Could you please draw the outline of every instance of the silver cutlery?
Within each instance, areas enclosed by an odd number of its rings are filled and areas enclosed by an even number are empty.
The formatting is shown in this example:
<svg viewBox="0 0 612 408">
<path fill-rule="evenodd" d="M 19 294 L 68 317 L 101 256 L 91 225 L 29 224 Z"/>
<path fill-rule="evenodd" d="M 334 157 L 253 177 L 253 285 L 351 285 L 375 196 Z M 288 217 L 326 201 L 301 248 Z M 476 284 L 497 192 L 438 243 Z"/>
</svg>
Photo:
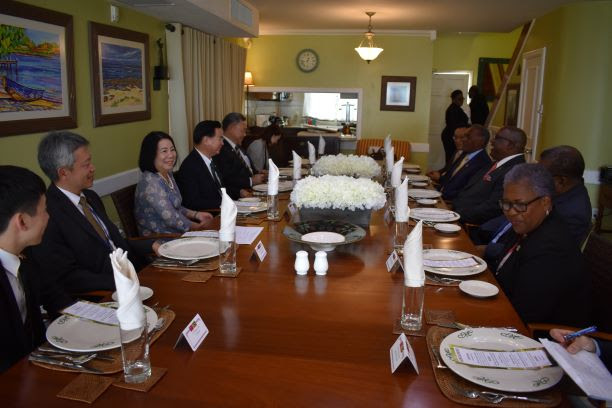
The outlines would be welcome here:
<svg viewBox="0 0 612 408">
<path fill-rule="evenodd" d="M 189 266 L 194 264 L 200 261 L 200 259 L 184 260 L 180 260 L 161 258 L 157 258 L 153 263 L 153 264 L 176 265 Z"/>
<path fill-rule="evenodd" d="M 505 327 L 500 327 L 478 326 L 472 326 L 458 322 L 439 322 L 435 325 L 442 327 L 455 329 L 462 330 L 468 328 L 492 328 L 516 333 L 519 330 L 516 328 L 511 326 Z"/>
<path fill-rule="evenodd" d="M 29 358 L 30 361 L 34 361 L 68 368 L 82 372 L 90 373 L 95 374 L 103 374 L 103 371 L 98 369 L 89 367 L 85 367 L 79 364 L 58 360 L 48 357 L 43 357 L 30 355 Z"/>
<path fill-rule="evenodd" d="M 462 280 L 445 277 L 441 277 L 433 275 L 427 274 L 426 277 L 431 280 L 437 283 L 448 284 L 462 283 Z"/>
<path fill-rule="evenodd" d="M 35 351 L 30 354 L 35 357 L 49 358 L 58 359 L 64 359 L 72 363 L 81 365 L 86 363 L 90 361 L 96 357 L 96 353 L 89 354 L 77 355 L 73 355 L 45 352 Z"/>
<path fill-rule="evenodd" d="M 529 402 L 544 403 L 551 403 L 551 400 L 524 396 L 519 395 L 505 394 L 488 391 L 484 391 L 468 390 L 461 388 L 457 386 L 454 386 L 455 390 L 462 395 L 466 397 L 471 399 L 475 399 L 480 398 L 492 403 L 497 404 L 506 399 L 511 399 L 525 401 Z"/>
<path fill-rule="evenodd" d="M 37 351 L 45 353 L 61 354 L 63 355 L 78 356 L 83 355 L 83 353 L 70 351 L 51 347 L 43 346 L 39 346 Z M 112 357 L 105 354 L 95 353 L 94 359 L 112 362 L 116 360 Z"/>
<path fill-rule="evenodd" d="M 431 349 L 433 354 L 436 359 L 437 363 L 436 368 L 440 369 L 444 369 L 448 368 L 443 362 L 442 364 L 441 358 L 439 352 L 435 346 L 433 345 L 432 344 Z"/>
<path fill-rule="evenodd" d="M 161 330 L 165 323 L 165 318 L 159 318 L 156 323 L 156 324 L 153 329 L 149 332 L 149 336 L 151 339 L 153 335 L 157 332 Z"/>
</svg>

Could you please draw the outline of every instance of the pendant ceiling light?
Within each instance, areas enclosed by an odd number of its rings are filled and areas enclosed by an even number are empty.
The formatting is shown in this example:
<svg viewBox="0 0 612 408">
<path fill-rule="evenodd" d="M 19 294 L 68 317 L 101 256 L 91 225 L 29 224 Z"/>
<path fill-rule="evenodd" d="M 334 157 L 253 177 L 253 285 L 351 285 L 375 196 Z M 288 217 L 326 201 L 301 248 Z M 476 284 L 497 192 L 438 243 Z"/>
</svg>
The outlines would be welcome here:
<svg viewBox="0 0 612 408">
<path fill-rule="evenodd" d="M 372 60 L 376 59 L 383 49 L 375 46 L 373 40 L 374 34 L 372 31 L 371 19 L 375 12 L 365 12 L 369 17 L 369 21 L 368 30 L 365 34 L 365 38 L 360 43 L 359 47 L 355 48 L 360 57 L 364 60 L 369 64 Z M 364 47 L 364 41 L 366 42 Z"/>
</svg>

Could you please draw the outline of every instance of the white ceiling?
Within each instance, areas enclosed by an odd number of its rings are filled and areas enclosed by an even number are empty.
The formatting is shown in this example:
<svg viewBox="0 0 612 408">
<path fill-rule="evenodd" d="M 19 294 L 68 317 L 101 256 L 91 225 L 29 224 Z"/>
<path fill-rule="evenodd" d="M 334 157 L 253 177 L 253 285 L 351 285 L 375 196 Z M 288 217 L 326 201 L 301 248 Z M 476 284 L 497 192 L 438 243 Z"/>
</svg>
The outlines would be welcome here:
<svg viewBox="0 0 612 408">
<path fill-rule="evenodd" d="M 366 31 L 368 21 L 364 11 L 376 11 L 372 22 L 375 32 L 410 30 L 435 30 L 439 32 L 509 32 L 533 18 L 541 16 L 565 4 L 576 2 L 582 0 L 378 0 L 374 1 L 356 0 L 248 0 L 259 10 L 260 16 L 259 34 L 287 34 L 314 31 L 328 32 L 350 30 Z"/>
</svg>

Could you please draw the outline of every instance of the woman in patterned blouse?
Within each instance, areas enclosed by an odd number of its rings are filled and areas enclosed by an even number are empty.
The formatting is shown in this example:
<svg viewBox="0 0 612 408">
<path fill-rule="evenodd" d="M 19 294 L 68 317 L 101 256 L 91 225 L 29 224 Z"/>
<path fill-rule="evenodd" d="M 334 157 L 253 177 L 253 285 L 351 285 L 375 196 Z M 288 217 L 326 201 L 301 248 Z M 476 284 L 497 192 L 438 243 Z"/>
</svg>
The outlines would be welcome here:
<svg viewBox="0 0 612 408">
<path fill-rule="evenodd" d="M 156 131 L 148 134 L 143 140 L 140 151 L 139 164 L 142 174 L 135 193 L 135 216 L 140 234 L 145 236 L 153 234 L 180 233 L 190 230 L 200 230 L 205 228 L 211 221 L 213 217 L 210 213 L 191 210 L 181 206 L 182 199 L 179 189 L 172 174 L 172 170 L 176 164 L 177 156 L 173 140 L 167 133 Z"/>
</svg>

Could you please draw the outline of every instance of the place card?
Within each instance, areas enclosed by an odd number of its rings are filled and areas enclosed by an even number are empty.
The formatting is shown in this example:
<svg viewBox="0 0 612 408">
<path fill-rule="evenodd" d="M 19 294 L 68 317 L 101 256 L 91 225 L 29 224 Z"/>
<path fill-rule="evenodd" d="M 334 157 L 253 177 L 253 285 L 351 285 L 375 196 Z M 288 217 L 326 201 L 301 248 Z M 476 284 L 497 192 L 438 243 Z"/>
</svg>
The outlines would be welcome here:
<svg viewBox="0 0 612 408">
<path fill-rule="evenodd" d="M 62 314 L 85 319 L 104 324 L 116 326 L 119 324 L 116 315 L 116 309 L 87 301 L 79 301 L 61 311 Z"/>
<path fill-rule="evenodd" d="M 263 261 L 267 255 L 267 252 L 262 242 L 263 241 L 259 241 L 255 247 L 254 252 L 254 253 L 259 261 L 259 262 L 263 262 Z"/>
<path fill-rule="evenodd" d="M 400 259 L 398 255 L 396 250 L 393 250 L 389 256 L 386 261 L 386 267 L 388 272 L 392 272 L 396 270 L 401 264 Z"/>
<path fill-rule="evenodd" d="M 418 367 L 416 360 L 415 354 L 405 334 L 402 333 L 391 347 L 390 352 L 391 368 L 391 372 L 394 373 L 401 364 L 407 359 L 409 360 L 412 365 L 415 369 L 418 376 L 419 372 Z"/>
<path fill-rule="evenodd" d="M 450 345 L 451 357 L 456 363 L 477 367 L 509 369 L 538 369 L 553 365 L 549 359 L 544 348 L 535 348 L 518 350 L 502 351 L 489 350 L 472 348 L 454 345 Z"/>
<path fill-rule="evenodd" d="M 184 330 L 182 331 L 173 348 L 176 348 L 183 339 L 187 341 L 193 352 L 195 352 L 200 345 L 208 334 L 209 330 L 198 313 L 194 317 L 190 322 Z"/>
<path fill-rule="evenodd" d="M 296 204 L 292 202 L 290 202 L 287 207 L 287 209 L 292 217 L 294 217 L 298 210 Z"/>
</svg>

